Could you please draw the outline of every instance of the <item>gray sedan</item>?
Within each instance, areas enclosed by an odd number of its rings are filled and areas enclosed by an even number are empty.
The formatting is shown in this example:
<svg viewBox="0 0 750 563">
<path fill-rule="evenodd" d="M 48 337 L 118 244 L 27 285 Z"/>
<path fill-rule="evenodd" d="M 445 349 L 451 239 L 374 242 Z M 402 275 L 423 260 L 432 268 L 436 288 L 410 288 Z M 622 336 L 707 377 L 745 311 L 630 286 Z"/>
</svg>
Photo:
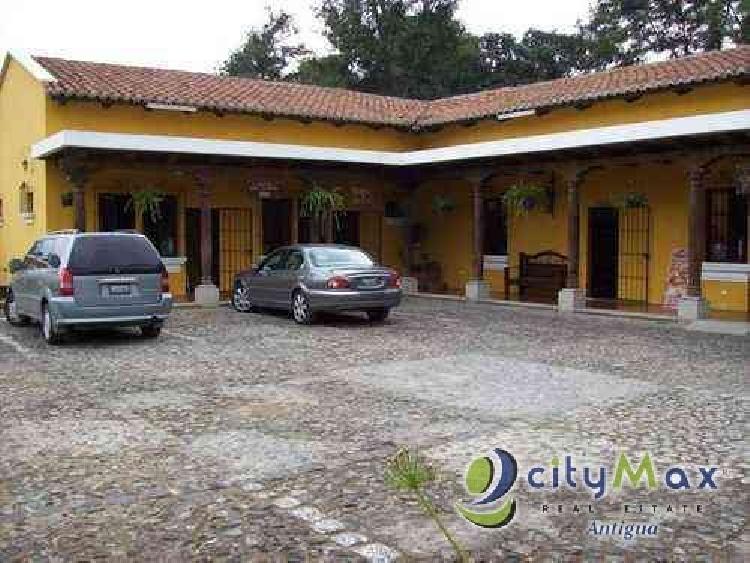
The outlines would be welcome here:
<svg viewBox="0 0 750 563">
<path fill-rule="evenodd" d="M 263 307 L 290 310 L 295 321 L 300 324 L 309 324 L 313 322 L 317 313 L 323 311 L 364 311 L 372 321 L 382 321 L 386 319 L 391 309 L 399 304 L 401 299 L 401 279 L 398 273 L 392 269 L 376 265 L 369 255 L 359 248 L 339 245 L 310 245 L 285 246 L 270 253 L 257 268 L 241 272 L 236 276 L 232 298 L 232 305 L 237 311 L 248 312 L 258 307 Z"/>
</svg>

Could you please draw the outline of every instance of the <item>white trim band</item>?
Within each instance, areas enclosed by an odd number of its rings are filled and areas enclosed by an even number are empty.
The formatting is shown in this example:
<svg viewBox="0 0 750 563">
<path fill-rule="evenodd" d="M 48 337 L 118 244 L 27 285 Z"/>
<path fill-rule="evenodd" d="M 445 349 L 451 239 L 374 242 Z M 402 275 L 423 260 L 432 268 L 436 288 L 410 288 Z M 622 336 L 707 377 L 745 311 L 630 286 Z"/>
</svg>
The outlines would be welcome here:
<svg viewBox="0 0 750 563">
<path fill-rule="evenodd" d="M 482 158 L 527 154 L 641 141 L 750 130 L 750 110 L 736 111 L 595 128 L 422 150 L 401 152 L 368 150 L 244 141 L 232 141 L 159 135 L 141 135 L 68 130 L 63 130 L 33 145 L 31 151 L 32 158 L 46 158 L 66 148 L 186 154 L 238 157 L 324 161 L 392 166 L 407 166 L 442 163 Z"/>
<path fill-rule="evenodd" d="M 724 281 L 750 283 L 750 264 L 730 263 L 703 262 L 701 279 L 704 281 Z"/>
</svg>

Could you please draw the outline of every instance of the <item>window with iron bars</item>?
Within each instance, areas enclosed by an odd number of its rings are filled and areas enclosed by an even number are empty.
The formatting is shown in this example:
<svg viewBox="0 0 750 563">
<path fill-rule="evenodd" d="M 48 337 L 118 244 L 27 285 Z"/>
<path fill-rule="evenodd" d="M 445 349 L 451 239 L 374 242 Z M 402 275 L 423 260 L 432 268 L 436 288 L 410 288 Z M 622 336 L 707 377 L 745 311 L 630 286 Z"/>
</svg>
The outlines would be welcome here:
<svg viewBox="0 0 750 563">
<path fill-rule="evenodd" d="M 723 188 L 706 191 L 707 202 L 706 209 L 706 260 L 710 262 L 743 263 L 748 263 L 748 195 L 735 188 Z"/>
</svg>

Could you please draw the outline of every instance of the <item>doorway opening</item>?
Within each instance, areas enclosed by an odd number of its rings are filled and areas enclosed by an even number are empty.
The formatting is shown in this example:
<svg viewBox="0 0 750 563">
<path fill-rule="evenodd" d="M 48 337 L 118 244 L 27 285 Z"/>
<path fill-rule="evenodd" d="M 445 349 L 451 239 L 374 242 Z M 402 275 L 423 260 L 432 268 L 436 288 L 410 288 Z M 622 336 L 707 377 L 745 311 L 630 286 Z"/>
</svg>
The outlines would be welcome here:
<svg viewBox="0 0 750 563">
<path fill-rule="evenodd" d="M 262 232 L 263 244 L 262 253 L 266 255 L 275 249 L 292 243 L 291 216 L 292 218 L 292 203 L 290 199 L 262 199 Z"/>
<path fill-rule="evenodd" d="M 589 296 L 593 298 L 614 299 L 618 297 L 619 252 L 619 219 L 617 209 L 604 207 L 589 209 L 589 234 L 588 238 L 589 260 L 588 270 L 589 274 L 588 287 Z"/>
</svg>

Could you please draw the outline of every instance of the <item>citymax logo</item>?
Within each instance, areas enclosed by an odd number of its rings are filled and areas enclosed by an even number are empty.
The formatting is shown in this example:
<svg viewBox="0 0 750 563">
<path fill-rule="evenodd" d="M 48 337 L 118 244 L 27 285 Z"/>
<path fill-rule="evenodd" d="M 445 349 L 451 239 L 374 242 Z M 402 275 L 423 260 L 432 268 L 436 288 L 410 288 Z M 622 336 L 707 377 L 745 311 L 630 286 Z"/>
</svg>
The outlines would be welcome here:
<svg viewBox="0 0 750 563">
<path fill-rule="evenodd" d="M 457 511 L 472 524 L 487 528 L 498 528 L 509 524 L 516 515 L 516 501 L 512 498 L 503 498 L 512 488 L 516 480 L 518 469 L 517 461 L 511 453 L 500 448 L 495 448 L 483 456 L 475 459 L 467 467 L 464 484 L 467 492 L 476 498 L 468 505 L 460 502 L 456 504 Z M 645 483 L 647 489 L 657 489 L 656 473 L 650 453 L 645 453 L 635 468 L 626 455 L 621 452 L 613 472 L 604 466 L 592 467 L 583 467 L 581 472 L 582 484 L 592 492 L 595 499 L 600 499 L 608 493 L 608 474 L 613 473 L 611 484 L 612 489 L 619 489 L 628 484 L 635 489 Z M 563 464 L 555 455 L 547 466 L 541 465 L 532 466 L 525 475 L 530 488 L 537 490 L 549 488 L 556 489 L 565 486 L 575 489 L 579 487 L 578 474 L 579 468 L 575 467 L 572 456 L 565 454 Z M 715 478 L 718 467 L 698 467 L 697 473 L 682 466 L 671 466 L 661 476 L 661 480 L 668 489 L 677 490 L 689 489 L 695 485 L 698 489 L 718 489 Z"/>
<path fill-rule="evenodd" d="M 572 456 L 566 454 L 562 468 L 558 457 L 554 456 L 547 467 L 534 465 L 527 473 L 527 482 L 532 489 L 557 488 L 564 485 L 576 489 L 580 483 L 575 479 L 578 468 L 574 466 Z M 646 489 L 655 489 L 657 485 L 656 474 L 650 453 L 645 453 L 635 469 L 625 454 L 621 453 L 616 464 L 611 485 L 613 489 L 621 489 L 626 478 L 634 489 L 645 480 Z M 666 487 L 673 490 L 689 489 L 696 484 L 698 489 L 718 489 L 714 478 L 718 467 L 698 467 L 697 474 L 682 466 L 671 466 L 660 477 Z M 587 466 L 583 468 L 581 475 L 583 485 L 591 490 L 595 499 L 599 499 L 607 495 L 608 472 L 605 466 L 593 468 Z M 690 478 L 691 473 L 699 480 Z"/>
</svg>

